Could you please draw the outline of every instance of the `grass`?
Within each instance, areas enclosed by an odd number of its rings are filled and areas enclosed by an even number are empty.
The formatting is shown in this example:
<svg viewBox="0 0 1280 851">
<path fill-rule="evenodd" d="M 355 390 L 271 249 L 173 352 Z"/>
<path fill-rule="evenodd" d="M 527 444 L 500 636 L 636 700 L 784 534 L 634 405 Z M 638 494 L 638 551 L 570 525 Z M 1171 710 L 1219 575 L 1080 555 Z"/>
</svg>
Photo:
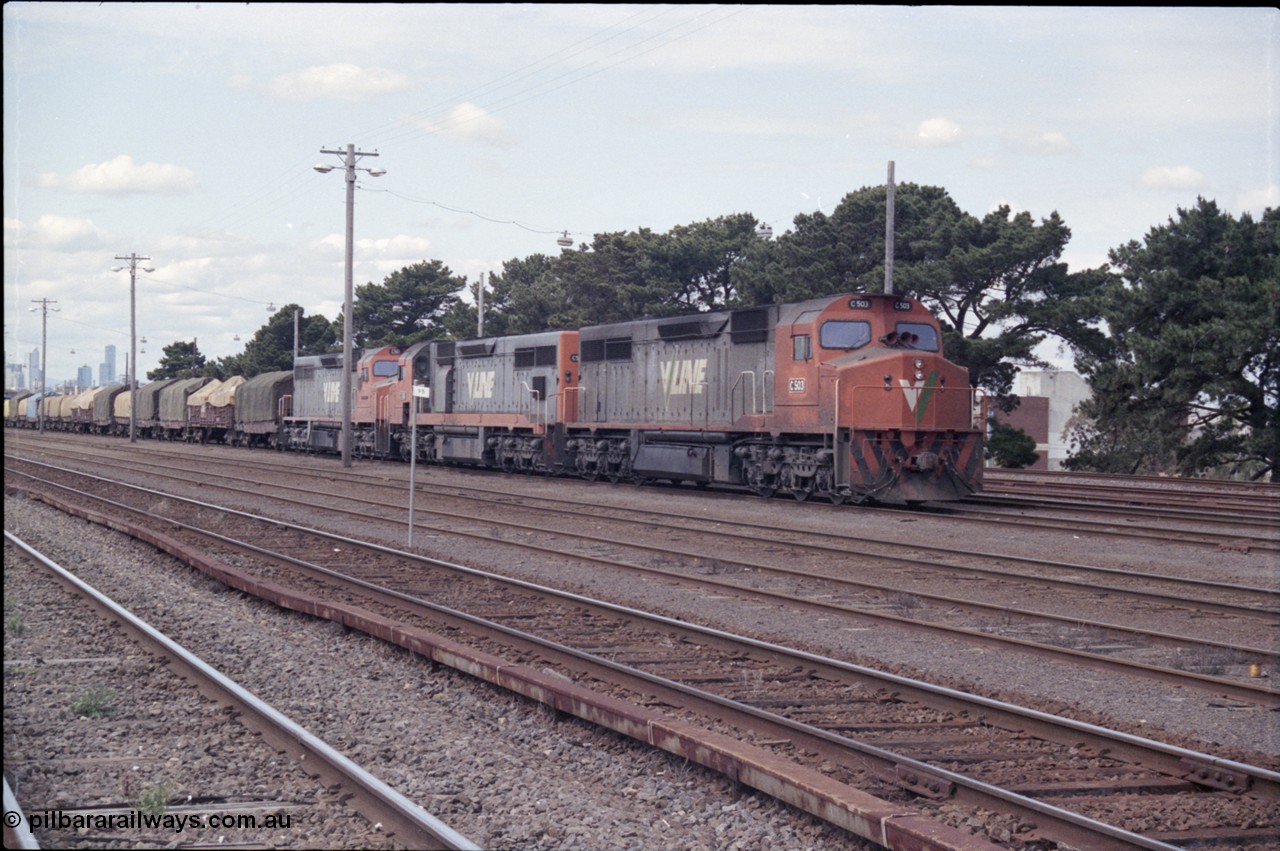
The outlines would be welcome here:
<svg viewBox="0 0 1280 851">
<path fill-rule="evenodd" d="M 114 714 L 116 710 L 114 703 L 116 695 L 113 690 L 102 686 L 83 690 L 71 704 L 71 710 L 81 716 L 97 718 L 108 717 Z"/>
<path fill-rule="evenodd" d="M 160 816 L 166 812 L 170 796 L 170 791 L 165 783 L 150 785 L 140 793 L 137 802 L 137 808 L 141 813 L 151 816 Z"/>
</svg>

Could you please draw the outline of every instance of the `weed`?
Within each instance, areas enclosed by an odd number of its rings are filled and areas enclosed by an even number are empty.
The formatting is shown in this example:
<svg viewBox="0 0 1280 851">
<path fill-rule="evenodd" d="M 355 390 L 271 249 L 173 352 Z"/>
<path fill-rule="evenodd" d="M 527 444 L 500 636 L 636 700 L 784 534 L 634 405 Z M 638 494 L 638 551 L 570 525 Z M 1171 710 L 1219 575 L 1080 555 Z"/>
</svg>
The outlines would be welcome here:
<svg viewBox="0 0 1280 851">
<path fill-rule="evenodd" d="M 5 616 L 5 634 L 15 637 L 20 637 L 25 633 L 26 627 L 21 613 L 14 612 Z"/>
<path fill-rule="evenodd" d="M 165 783 L 150 785 L 140 793 L 136 803 L 139 811 L 146 815 L 153 816 L 160 816 L 166 812 L 170 796 L 170 791 Z"/>
<path fill-rule="evenodd" d="M 116 708 L 114 704 L 115 694 L 113 690 L 103 687 L 96 687 L 89 689 L 83 690 L 71 705 L 71 710 L 78 715 L 97 718 L 108 717 L 114 714 Z"/>
</svg>

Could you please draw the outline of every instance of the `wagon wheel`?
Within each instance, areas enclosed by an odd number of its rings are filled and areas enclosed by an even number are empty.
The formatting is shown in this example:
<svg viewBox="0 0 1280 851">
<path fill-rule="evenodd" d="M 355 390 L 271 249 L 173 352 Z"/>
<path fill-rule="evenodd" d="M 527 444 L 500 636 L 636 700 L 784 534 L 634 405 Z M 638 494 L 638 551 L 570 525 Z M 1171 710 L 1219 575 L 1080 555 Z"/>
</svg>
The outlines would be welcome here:
<svg viewBox="0 0 1280 851">
<path fill-rule="evenodd" d="M 835 506 L 843 505 L 847 499 L 847 495 L 845 494 L 834 491 L 829 491 L 826 495 L 831 504 Z"/>
</svg>

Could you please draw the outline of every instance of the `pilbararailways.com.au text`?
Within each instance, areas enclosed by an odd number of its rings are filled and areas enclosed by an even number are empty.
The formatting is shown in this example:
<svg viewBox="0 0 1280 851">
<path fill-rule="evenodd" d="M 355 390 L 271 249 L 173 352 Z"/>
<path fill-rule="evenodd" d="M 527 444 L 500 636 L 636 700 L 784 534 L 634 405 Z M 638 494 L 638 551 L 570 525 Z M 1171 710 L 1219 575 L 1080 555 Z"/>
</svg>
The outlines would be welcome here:
<svg viewBox="0 0 1280 851">
<path fill-rule="evenodd" d="M 28 814 L 26 820 L 28 833 L 47 830 L 73 830 L 88 829 L 106 831 L 163 830 L 177 833 L 205 828 L 246 830 L 263 829 L 288 829 L 292 825 L 289 813 L 272 814 L 260 818 L 252 814 L 149 814 L 136 810 L 120 813 L 91 814 L 81 813 L 70 814 L 56 810 Z M 14 812 L 5 812 L 5 824 L 17 830 L 21 823 L 21 816 Z"/>
</svg>

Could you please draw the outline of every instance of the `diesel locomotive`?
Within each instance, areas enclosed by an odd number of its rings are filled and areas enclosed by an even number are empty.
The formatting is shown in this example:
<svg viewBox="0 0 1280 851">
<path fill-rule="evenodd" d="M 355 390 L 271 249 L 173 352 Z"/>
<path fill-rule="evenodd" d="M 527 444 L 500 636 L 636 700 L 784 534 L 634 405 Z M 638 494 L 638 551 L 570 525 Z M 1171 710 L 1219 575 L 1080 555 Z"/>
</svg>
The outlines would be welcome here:
<svg viewBox="0 0 1280 851">
<path fill-rule="evenodd" d="M 945 359 L 939 324 L 918 301 L 898 295 L 855 293 L 784 304 L 600 325 L 575 330 L 374 348 L 361 353 L 352 375 L 352 456 L 388 458 L 607 480 L 737 486 L 766 497 L 916 503 L 959 499 L 982 489 L 985 403 L 964 368 Z M 90 391 L 75 397 L 6 397 L 6 424 L 33 427 L 41 415 L 49 428 L 124 435 L 132 423 L 140 436 L 316 452 L 342 452 L 342 355 L 297 357 L 293 370 L 222 382 L 201 379 L 153 381 L 132 394 L 120 387 Z"/>
<path fill-rule="evenodd" d="M 945 359 L 938 323 L 917 300 L 884 294 L 845 294 L 795 303 L 602 325 L 568 331 L 457 341 L 436 341 L 366 351 L 356 365 L 352 401 L 353 455 L 479 466 L 514 472 L 578 475 L 584 478 L 741 486 L 762 496 L 789 495 L 798 500 L 922 502 L 960 499 L 981 489 L 985 411 L 981 395 L 969 385 L 967 370 Z M 284 449 L 340 451 L 341 357 L 325 355 L 297 360 L 291 404 L 280 422 L 279 443 Z"/>
</svg>

